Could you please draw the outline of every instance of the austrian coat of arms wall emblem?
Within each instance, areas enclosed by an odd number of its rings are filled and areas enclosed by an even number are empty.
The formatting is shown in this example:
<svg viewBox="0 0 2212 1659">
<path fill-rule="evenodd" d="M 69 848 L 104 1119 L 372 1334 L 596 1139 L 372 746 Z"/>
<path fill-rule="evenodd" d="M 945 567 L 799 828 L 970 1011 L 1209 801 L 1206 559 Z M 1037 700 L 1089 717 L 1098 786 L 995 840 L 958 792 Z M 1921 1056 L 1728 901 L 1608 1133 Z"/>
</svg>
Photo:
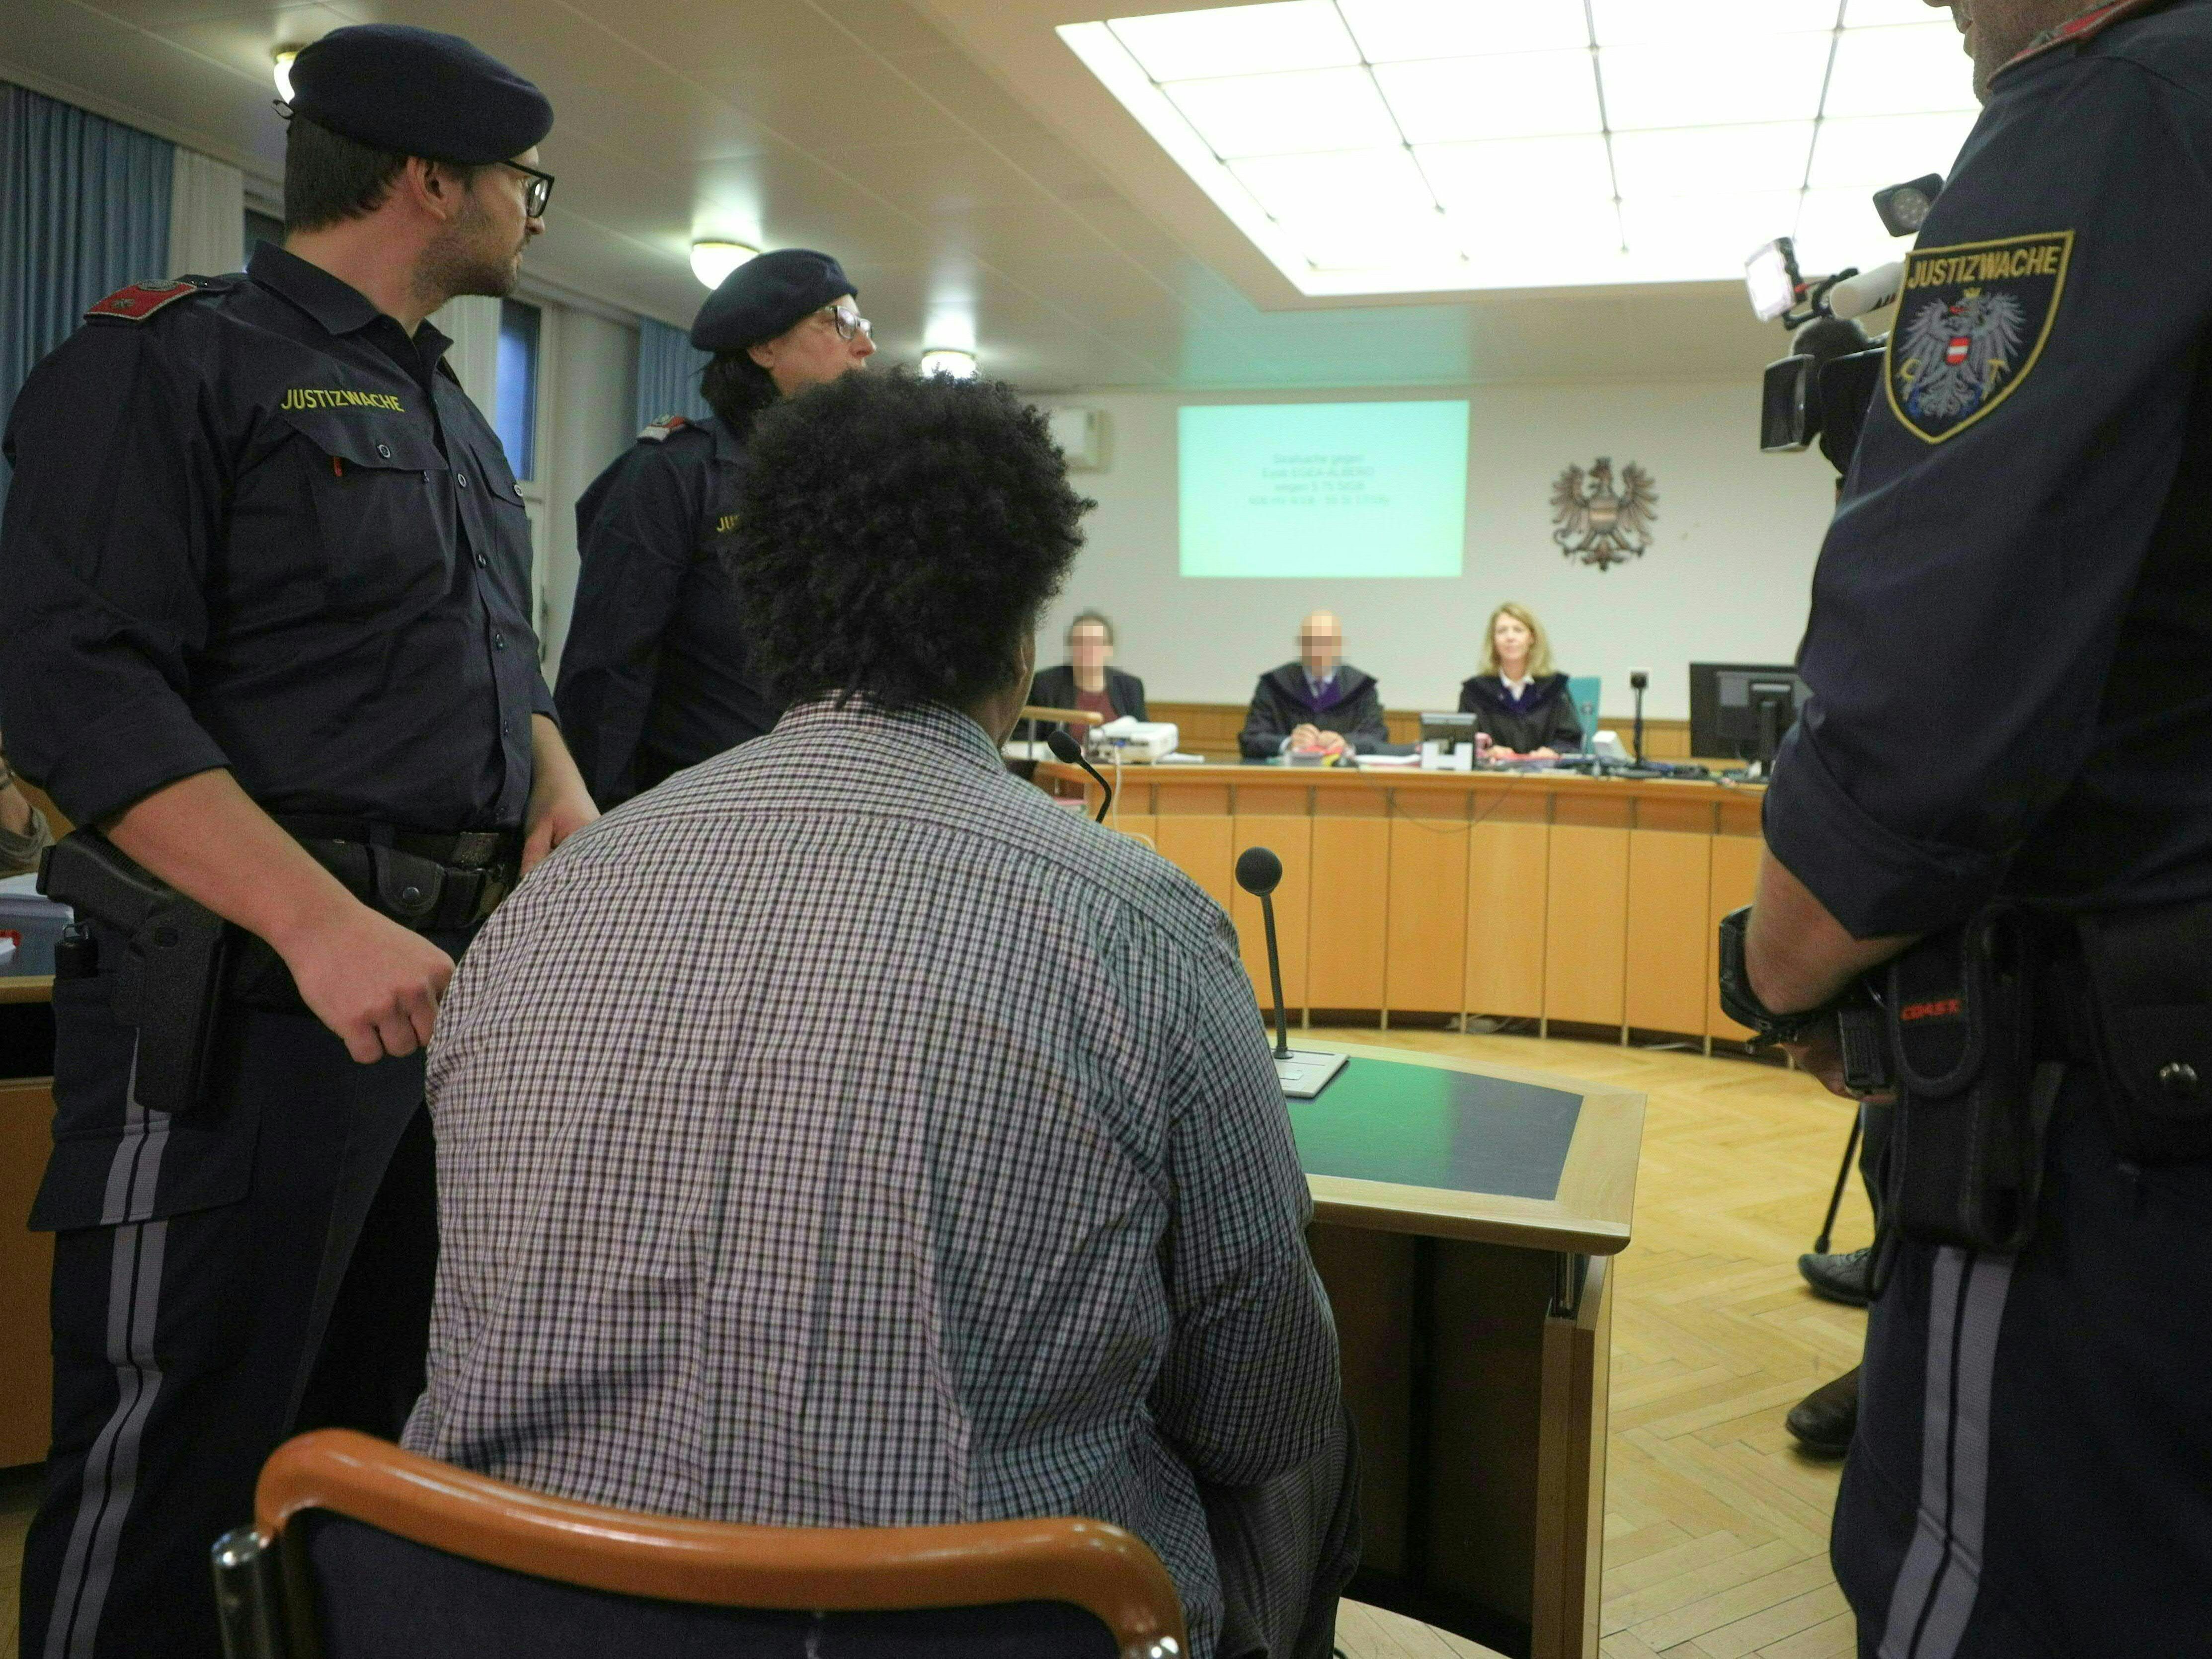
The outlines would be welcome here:
<svg viewBox="0 0 2212 1659">
<path fill-rule="evenodd" d="M 1586 474 L 1579 465 L 1571 465 L 1554 483 L 1552 503 L 1555 524 L 1554 538 L 1566 557 L 1603 570 L 1643 555 L 1650 544 L 1658 498 L 1651 476 L 1634 462 L 1626 465 L 1616 485 L 1610 458 L 1600 457 Z"/>
</svg>

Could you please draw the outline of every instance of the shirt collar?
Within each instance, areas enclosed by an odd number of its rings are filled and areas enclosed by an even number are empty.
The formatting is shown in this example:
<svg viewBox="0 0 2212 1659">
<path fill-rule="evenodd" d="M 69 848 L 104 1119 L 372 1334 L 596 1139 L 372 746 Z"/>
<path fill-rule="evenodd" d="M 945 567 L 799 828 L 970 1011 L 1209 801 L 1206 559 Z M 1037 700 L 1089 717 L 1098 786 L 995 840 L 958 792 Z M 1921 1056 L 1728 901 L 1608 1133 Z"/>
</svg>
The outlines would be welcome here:
<svg viewBox="0 0 2212 1659">
<path fill-rule="evenodd" d="M 894 708 L 859 693 L 840 703 L 835 693 L 822 700 L 794 706 L 783 715 L 776 728 L 825 736 L 840 731 L 910 744 L 915 744 L 978 763 L 994 772 L 1004 772 L 1004 759 L 982 727 L 969 715 L 943 705 L 928 704 Z"/>
<path fill-rule="evenodd" d="M 258 244 L 247 263 L 248 275 L 295 305 L 334 336 L 355 333 L 382 323 L 400 342 L 409 339 L 396 320 L 380 311 L 367 296 L 333 274 L 270 242 Z M 452 341 L 427 319 L 418 325 L 410 344 L 422 363 L 424 374 L 434 374 Z"/>
<path fill-rule="evenodd" d="M 1301 662 L 1300 668 L 1309 687 L 1316 691 L 1327 689 L 1334 683 L 1341 670 L 1341 665 L 1333 668 L 1325 674 L 1316 675 Z"/>
</svg>

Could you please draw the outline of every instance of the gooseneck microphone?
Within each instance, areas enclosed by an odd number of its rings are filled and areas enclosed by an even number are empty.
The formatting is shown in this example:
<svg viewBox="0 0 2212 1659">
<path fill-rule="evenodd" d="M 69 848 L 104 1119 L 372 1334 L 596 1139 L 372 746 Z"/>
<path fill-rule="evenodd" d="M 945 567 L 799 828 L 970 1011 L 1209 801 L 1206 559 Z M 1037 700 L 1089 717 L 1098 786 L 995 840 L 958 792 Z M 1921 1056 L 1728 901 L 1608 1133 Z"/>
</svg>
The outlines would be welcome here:
<svg viewBox="0 0 2212 1659">
<path fill-rule="evenodd" d="M 1268 848 L 1255 846 L 1240 854 L 1234 870 L 1237 881 L 1243 890 L 1259 898 L 1262 908 L 1274 1006 L 1277 1037 L 1275 1057 L 1279 1060 L 1290 1059 L 1285 1008 L 1272 896 L 1285 873 L 1279 858 Z"/>
<path fill-rule="evenodd" d="M 1103 823 L 1108 813 L 1114 794 L 1113 787 L 1085 756 L 1082 749 L 1063 727 L 1055 726 L 1048 733 L 1046 741 L 1054 756 L 1064 763 L 1079 766 L 1097 782 L 1103 792 L 1102 800 L 1094 821 Z"/>
</svg>

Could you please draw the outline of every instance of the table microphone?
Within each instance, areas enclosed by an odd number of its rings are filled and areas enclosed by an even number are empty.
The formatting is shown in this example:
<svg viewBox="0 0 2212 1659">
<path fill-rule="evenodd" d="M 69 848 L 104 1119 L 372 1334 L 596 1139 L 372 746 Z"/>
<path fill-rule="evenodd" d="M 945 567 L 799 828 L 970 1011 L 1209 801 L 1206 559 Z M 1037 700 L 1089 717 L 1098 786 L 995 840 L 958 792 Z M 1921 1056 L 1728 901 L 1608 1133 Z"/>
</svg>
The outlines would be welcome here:
<svg viewBox="0 0 2212 1659">
<path fill-rule="evenodd" d="M 1268 848 L 1255 846 L 1245 850 L 1239 857 L 1234 870 L 1237 881 L 1243 889 L 1260 899 L 1262 908 L 1274 1006 L 1277 1036 L 1275 1055 L 1279 1060 L 1290 1059 L 1285 1010 L 1272 895 L 1285 873 L 1279 858 Z"/>
<path fill-rule="evenodd" d="M 1113 787 L 1087 758 L 1082 749 L 1063 727 L 1055 726 L 1048 733 L 1046 741 L 1054 756 L 1064 763 L 1079 766 L 1098 783 L 1103 793 L 1095 821 L 1103 823 L 1108 813 L 1114 794 Z"/>
</svg>

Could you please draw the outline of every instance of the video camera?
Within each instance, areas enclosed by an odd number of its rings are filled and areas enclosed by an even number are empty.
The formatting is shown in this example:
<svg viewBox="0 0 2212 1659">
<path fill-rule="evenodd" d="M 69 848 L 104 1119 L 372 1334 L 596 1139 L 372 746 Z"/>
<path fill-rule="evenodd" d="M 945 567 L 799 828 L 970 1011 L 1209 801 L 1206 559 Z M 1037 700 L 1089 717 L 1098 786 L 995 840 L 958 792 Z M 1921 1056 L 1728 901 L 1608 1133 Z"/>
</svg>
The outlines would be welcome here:
<svg viewBox="0 0 2212 1659">
<path fill-rule="evenodd" d="M 1807 278 L 1798 269 L 1793 239 L 1783 236 L 1758 248 L 1745 263 L 1746 282 L 1754 311 L 1762 321 L 1779 321 L 1792 332 L 1792 353 L 1766 368 L 1762 396 L 1760 447 L 1765 453 L 1801 453 L 1816 441 L 1839 475 L 1847 471 L 1874 395 L 1880 386 L 1886 337 L 1869 337 L 1857 319 L 1894 302 L 1902 284 L 1905 265 L 1896 261 L 1864 273 L 1852 267 L 1831 276 Z M 1893 237 L 1916 234 L 1945 185 L 1942 174 L 1930 174 L 1875 192 L 1872 200 L 1883 225 Z"/>
</svg>

